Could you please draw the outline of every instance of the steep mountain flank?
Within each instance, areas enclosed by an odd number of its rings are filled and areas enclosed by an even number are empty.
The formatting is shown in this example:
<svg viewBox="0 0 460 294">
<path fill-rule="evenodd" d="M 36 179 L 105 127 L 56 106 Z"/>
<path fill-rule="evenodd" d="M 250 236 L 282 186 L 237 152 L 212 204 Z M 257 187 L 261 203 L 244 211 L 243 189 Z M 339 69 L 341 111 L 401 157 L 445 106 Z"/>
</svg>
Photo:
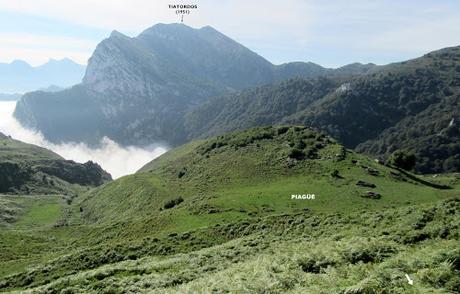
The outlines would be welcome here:
<svg viewBox="0 0 460 294">
<path fill-rule="evenodd" d="M 435 173 L 444 172 L 457 172 L 460 168 L 460 98 L 458 93 L 444 98 L 441 102 L 431 105 L 427 109 L 416 115 L 407 117 L 394 126 L 387 129 L 380 134 L 377 138 L 358 145 L 356 149 L 361 152 L 367 153 L 385 159 L 394 151 L 400 149 L 409 151 L 415 154 L 417 159 L 415 169 L 422 172 Z"/>
<path fill-rule="evenodd" d="M 371 69 L 368 74 L 338 78 L 329 77 L 287 82 L 274 86 L 256 89 L 228 96 L 221 99 L 213 99 L 187 114 L 187 126 L 192 137 L 220 134 L 226 131 L 262 125 L 279 124 L 299 124 L 312 127 L 327 133 L 349 148 L 356 148 L 360 143 L 359 150 L 385 159 L 392 151 L 401 148 L 416 153 L 420 160 L 415 169 L 421 172 L 460 171 L 460 166 L 456 158 L 458 138 L 456 134 L 460 88 L 460 47 L 453 47 L 433 52 L 414 60 Z M 447 128 L 451 121 L 450 132 L 439 133 L 442 128 Z M 418 128 L 418 132 L 410 131 L 414 127 Z M 437 125 L 436 129 L 428 125 Z"/>
<path fill-rule="evenodd" d="M 237 94 L 233 94 L 213 99 L 189 112 L 186 117 L 186 125 L 190 138 L 199 138 L 221 134 L 230 131 L 265 125 L 279 124 L 285 118 L 307 108 L 316 101 L 336 90 L 348 78 L 339 78 L 322 77 L 308 80 L 300 79 L 294 79 L 283 82 L 277 85 L 269 85 L 243 91 Z"/>
</svg>

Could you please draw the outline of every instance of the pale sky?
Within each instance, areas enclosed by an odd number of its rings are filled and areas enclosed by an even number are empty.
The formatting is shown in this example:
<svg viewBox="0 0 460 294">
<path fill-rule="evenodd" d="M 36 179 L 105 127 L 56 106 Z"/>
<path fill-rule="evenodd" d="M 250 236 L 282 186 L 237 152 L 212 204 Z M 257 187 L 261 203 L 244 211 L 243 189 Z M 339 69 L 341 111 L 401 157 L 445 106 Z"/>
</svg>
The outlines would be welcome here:
<svg viewBox="0 0 460 294">
<path fill-rule="evenodd" d="M 186 3 L 198 5 L 198 9 L 185 17 L 185 24 L 197 28 L 210 25 L 276 64 L 292 61 L 310 61 L 329 67 L 335 67 L 354 62 L 385 64 L 417 57 L 429 51 L 460 44 L 460 1 L 452 0 L 305 0 L 268 0 L 260 1 L 238 0 L 193 0 L 189 1 L 139 0 L 113 0 L 109 1 L 95 0 L 0 0 L 0 62 L 10 62 L 15 59 L 22 59 L 34 65 L 42 64 L 51 58 L 60 59 L 68 57 L 84 65 L 97 44 L 115 29 L 129 36 L 135 36 L 145 29 L 157 23 L 178 22 L 180 18 L 168 8 L 168 4 Z"/>
</svg>

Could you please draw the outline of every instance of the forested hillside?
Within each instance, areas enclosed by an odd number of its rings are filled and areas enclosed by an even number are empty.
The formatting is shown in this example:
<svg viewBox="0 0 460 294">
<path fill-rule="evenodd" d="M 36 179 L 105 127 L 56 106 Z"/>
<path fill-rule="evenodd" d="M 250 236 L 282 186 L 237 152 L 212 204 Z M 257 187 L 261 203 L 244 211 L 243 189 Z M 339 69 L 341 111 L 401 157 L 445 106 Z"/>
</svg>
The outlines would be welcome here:
<svg viewBox="0 0 460 294">
<path fill-rule="evenodd" d="M 338 78 L 328 77 L 304 80 L 292 80 L 278 85 L 259 88 L 218 99 L 214 99 L 190 112 L 187 117 L 187 126 L 192 137 L 199 137 L 218 134 L 231 130 L 270 124 L 300 124 L 313 127 L 327 133 L 349 148 L 355 148 L 360 145 L 357 150 L 385 159 L 396 149 L 403 149 L 415 153 L 419 160 L 416 166 L 416 171 L 425 172 L 458 171 L 460 168 L 457 157 L 457 123 L 459 110 L 460 78 L 460 47 L 453 47 L 433 52 L 413 60 L 372 69 L 368 74 Z M 450 128 L 440 136 L 442 129 Z"/>
</svg>

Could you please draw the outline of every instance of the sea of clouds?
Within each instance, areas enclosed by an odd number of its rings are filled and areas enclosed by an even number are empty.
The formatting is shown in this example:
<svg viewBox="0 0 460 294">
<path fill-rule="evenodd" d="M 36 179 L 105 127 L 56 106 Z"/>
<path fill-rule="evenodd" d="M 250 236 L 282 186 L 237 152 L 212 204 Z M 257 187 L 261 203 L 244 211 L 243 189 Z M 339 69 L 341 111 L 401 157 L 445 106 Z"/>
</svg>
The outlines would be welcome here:
<svg viewBox="0 0 460 294">
<path fill-rule="evenodd" d="M 17 140 L 36 145 L 49 149 L 60 155 L 66 159 L 82 163 L 86 162 L 90 160 L 99 164 L 103 168 L 111 174 L 113 178 L 118 178 L 125 175 L 134 173 L 144 165 L 167 151 L 167 147 L 153 146 L 149 148 L 141 148 L 132 146 L 126 147 L 121 146 L 109 138 L 103 138 L 98 148 L 91 148 L 83 143 L 71 143 L 55 144 L 46 140 L 41 133 L 22 127 L 13 116 L 16 102 L 8 102 L 0 101 L 0 132 L 10 136 Z"/>
</svg>

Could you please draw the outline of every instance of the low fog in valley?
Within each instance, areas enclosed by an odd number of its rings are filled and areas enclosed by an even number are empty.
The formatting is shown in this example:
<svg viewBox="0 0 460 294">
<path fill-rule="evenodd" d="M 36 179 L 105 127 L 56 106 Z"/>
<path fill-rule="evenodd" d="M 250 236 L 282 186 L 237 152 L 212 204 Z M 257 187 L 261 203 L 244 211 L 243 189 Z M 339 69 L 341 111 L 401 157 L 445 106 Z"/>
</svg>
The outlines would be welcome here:
<svg viewBox="0 0 460 294">
<path fill-rule="evenodd" d="M 52 150 L 66 159 L 82 163 L 91 160 L 99 164 L 115 178 L 134 173 L 145 164 L 167 151 L 165 147 L 156 146 L 146 149 L 131 146 L 129 147 L 123 147 L 112 140 L 108 138 L 104 138 L 101 143 L 99 148 L 93 149 L 82 143 L 75 143 L 55 144 L 46 140 L 41 133 L 26 129 L 19 124 L 13 116 L 13 114 L 16 102 L 0 102 L 0 132 L 10 136 L 17 140 L 36 145 Z"/>
</svg>

